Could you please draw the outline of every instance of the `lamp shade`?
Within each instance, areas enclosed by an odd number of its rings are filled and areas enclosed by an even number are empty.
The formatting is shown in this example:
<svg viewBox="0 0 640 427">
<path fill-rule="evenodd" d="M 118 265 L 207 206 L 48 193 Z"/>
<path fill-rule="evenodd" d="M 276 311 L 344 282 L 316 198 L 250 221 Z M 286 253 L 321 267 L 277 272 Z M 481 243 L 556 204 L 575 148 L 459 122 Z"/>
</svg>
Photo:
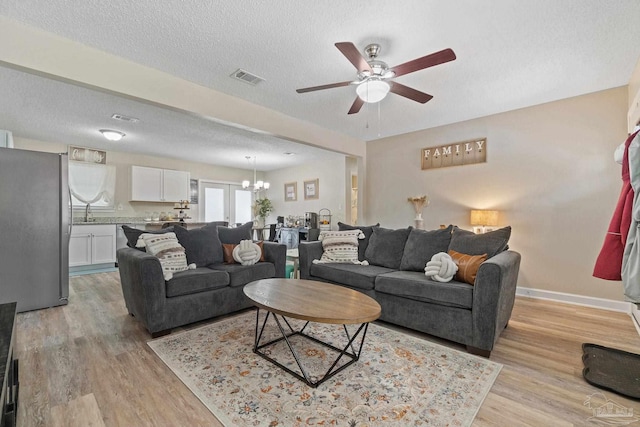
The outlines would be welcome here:
<svg viewBox="0 0 640 427">
<path fill-rule="evenodd" d="M 470 224 L 473 226 L 498 226 L 498 221 L 499 211 L 495 210 L 471 210 L 470 217 Z"/>
<path fill-rule="evenodd" d="M 356 89 L 357 94 L 364 102 L 371 103 L 375 103 L 380 101 L 385 98 L 390 89 L 389 83 L 380 80 L 370 79 L 358 85 Z"/>
</svg>

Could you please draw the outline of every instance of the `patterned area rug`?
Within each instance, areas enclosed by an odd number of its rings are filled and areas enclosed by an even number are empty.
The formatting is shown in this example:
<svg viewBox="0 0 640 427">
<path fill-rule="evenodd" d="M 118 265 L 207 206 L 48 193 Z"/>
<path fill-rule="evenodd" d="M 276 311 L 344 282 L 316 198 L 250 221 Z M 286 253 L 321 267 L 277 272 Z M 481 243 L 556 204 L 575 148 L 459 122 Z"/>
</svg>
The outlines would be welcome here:
<svg viewBox="0 0 640 427">
<path fill-rule="evenodd" d="M 225 426 L 302 426 L 313 425 L 357 427 L 394 425 L 409 426 L 451 425 L 469 426 L 503 366 L 489 360 L 458 351 L 370 323 L 360 360 L 314 389 L 252 352 L 256 315 L 254 310 L 209 325 L 159 338 L 148 343 L 153 350 Z M 332 350 L 297 336 L 292 343 L 312 376 L 322 375 L 335 357 Z M 310 324 L 304 332 L 342 348 L 347 342 L 341 325 Z M 281 342 L 267 349 L 270 356 L 295 370 L 294 361 L 285 343 Z M 271 316 L 265 330 L 266 340 L 281 336 Z M 292 328 L 300 327 L 302 322 L 290 321 Z"/>
</svg>

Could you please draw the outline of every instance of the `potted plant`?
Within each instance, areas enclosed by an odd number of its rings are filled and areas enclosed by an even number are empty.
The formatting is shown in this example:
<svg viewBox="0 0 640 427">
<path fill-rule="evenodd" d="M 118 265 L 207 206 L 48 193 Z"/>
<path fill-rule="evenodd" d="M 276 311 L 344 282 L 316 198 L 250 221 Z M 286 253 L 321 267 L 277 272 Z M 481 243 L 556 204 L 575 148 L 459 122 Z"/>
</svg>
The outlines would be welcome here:
<svg viewBox="0 0 640 427">
<path fill-rule="evenodd" d="M 260 226 L 264 226 L 266 219 L 270 213 L 274 210 L 272 203 L 269 198 L 259 198 L 255 200 L 254 211 L 255 217 L 261 222 Z"/>
</svg>

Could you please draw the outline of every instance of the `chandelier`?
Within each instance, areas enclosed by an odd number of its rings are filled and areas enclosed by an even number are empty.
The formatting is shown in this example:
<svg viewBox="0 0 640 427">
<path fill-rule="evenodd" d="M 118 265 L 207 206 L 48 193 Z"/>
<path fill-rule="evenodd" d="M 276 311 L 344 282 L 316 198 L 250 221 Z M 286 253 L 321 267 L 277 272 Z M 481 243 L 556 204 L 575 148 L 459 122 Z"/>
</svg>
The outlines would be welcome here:
<svg viewBox="0 0 640 427">
<path fill-rule="evenodd" d="M 253 192 L 258 192 L 262 190 L 267 190 L 270 188 L 270 184 L 261 180 L 256 180 L 257 175 L 256 170 L 256 158 L 254 155 L 253 160 L 253 184 L 251 184 L 249 180 L 242 180 L 242 187 L 245 189 L 251 188 Z M 251 156 L 245 156 L 250 167 L 251 165 Z"/>
</svg>

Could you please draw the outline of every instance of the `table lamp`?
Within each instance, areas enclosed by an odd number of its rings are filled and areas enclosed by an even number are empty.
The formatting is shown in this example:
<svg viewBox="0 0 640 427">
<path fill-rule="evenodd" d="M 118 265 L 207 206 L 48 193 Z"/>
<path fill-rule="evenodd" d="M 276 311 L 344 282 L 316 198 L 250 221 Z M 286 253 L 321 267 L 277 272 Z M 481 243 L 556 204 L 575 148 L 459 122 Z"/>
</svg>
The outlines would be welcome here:
<svg viewBox="0 0 640 427">
<path fill-rule="evenodd" d="M 499 212 L 496 210 L 471 210 L 470 217 L 470 223 L 474 228 L 474 232 L 477 234 L 482 234 L 486 232 L 486 227 L 488 226 L 493 227 L 498 225 L 498 220 Z"/>
</svg>

